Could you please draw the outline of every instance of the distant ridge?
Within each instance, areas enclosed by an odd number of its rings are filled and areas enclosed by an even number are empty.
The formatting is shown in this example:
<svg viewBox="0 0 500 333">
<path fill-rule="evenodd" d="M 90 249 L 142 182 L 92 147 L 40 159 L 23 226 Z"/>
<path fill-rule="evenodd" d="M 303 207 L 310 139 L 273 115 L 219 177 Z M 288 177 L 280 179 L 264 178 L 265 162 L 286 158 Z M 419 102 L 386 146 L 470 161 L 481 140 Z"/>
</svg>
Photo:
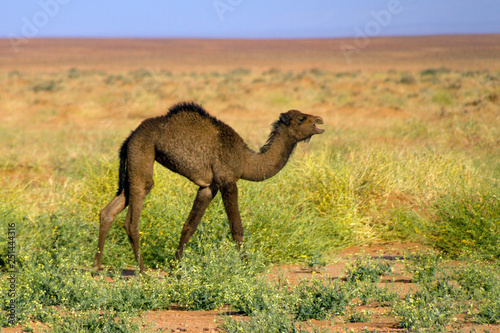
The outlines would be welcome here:
<svg viewBox="0 0 500 333">
<path fill-rule="evenodd" d="M 64 70 L 76 67 L 81 70 L 94 70 L 115 72 L 140 69 L 145 69 L 151 71 L 194 72 L 228 71 L 236 68 L 245 68 L 253 70 L 264 70 L 273 69 L 298 71 L 314 68 L 331 71 L 385 71 L 390 69 L 407 70 L 420 70 L 433 67 L 443 67 L 467 70 L 500 70 L 500 33 L 490 35 L 456 35 L 434 36 L 325 39 L 273 40 L 160 39 L 30 39 L 23 42 L 16 51 L 9 39 L 0 39 L 0 71 L 8 71 L 15 70 L 45 72 Z"/>
</svg>

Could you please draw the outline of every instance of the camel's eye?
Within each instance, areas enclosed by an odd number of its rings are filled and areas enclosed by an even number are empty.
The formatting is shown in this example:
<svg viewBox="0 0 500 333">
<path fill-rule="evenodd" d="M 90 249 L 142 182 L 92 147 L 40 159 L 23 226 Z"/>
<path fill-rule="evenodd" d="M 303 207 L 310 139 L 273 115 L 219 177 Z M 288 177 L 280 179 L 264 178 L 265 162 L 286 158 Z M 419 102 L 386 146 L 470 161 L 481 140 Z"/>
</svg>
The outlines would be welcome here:
<svg viewBox="0 0 500 333">
<path fill-rule="evenodd" d="M 301 124 L 307 119 L 305 116 L 299 119 L 299 124 Z"/>
</svg>

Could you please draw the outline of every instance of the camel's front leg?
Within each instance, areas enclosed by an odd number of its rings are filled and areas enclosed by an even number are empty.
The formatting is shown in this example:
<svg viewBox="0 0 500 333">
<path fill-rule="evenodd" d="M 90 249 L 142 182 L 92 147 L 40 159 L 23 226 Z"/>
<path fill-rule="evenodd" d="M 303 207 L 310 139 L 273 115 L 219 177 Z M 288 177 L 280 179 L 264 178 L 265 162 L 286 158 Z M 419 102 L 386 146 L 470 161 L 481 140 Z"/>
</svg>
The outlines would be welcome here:
<svg viewBox="0 0 500 333">
<path fill-rule="evenodd" d="M 208 187 L 200 187 L 198 191 L 191 211 L 183 227 L 181 234 L 179 245 L 175 255 L 176 260 L 180 260 L 185 246 L 189 240 L 196 230 L 206 209 L 212 200 L 216 195 L 218 191 L 216 184 L 212 184 Z"/>
<path fill-rule="evenodd" d="M 241 250 L 243 244 L 243 240 L 244 232 L 240 215 L 238 204 L 238 189 L 236 183 L 229 183 L 221 187 L 221 192 L 225 209 L 227 214 L 229 223 L 231 230 L 232 236 L 239 250 Z"/>
</svg>

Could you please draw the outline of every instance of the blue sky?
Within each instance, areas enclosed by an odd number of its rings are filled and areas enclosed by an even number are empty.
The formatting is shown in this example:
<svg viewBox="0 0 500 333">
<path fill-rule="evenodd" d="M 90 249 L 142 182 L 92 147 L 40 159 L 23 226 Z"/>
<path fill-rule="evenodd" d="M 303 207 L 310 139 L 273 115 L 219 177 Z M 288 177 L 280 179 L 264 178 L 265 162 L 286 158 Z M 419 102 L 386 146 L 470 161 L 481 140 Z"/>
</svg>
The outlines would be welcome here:
<svg viewBox="0 0 500 333">
<path fill-rule="evenodd" d="M 0 38 L 30 37 L 125 37 L 180 38 L 184 37 L 199 38 L 317 38 L 352 37 L 362 33 L 372 36 L 484 33 L 500 33 L 500 0 L 374 0 L 370 1 L 336 0 L 179 0 L 119 0 L 100 1 L 94 0 L 0 0 Z"/>
</svg>

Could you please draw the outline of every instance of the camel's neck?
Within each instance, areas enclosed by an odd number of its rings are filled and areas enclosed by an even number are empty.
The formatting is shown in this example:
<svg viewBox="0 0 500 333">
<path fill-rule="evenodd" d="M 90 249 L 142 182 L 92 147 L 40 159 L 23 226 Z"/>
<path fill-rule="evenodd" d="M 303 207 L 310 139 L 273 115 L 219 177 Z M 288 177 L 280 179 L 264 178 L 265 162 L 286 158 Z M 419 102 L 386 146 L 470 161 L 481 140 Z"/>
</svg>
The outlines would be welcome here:
<svg viewBox="0 0 500 333">
<path fill-rule="evenodd" d="M 249 150 L 247 154 L 243 168 L 243 172 L 242 179 L 253 181 L 261 181 L 270 178 L 279 172 L 286 164 L 296 145 L 296 141 L 278 126 L 274 130 L 271 134 L 267 143 L 261 148 L 259 154 Z"/>
</svg>

